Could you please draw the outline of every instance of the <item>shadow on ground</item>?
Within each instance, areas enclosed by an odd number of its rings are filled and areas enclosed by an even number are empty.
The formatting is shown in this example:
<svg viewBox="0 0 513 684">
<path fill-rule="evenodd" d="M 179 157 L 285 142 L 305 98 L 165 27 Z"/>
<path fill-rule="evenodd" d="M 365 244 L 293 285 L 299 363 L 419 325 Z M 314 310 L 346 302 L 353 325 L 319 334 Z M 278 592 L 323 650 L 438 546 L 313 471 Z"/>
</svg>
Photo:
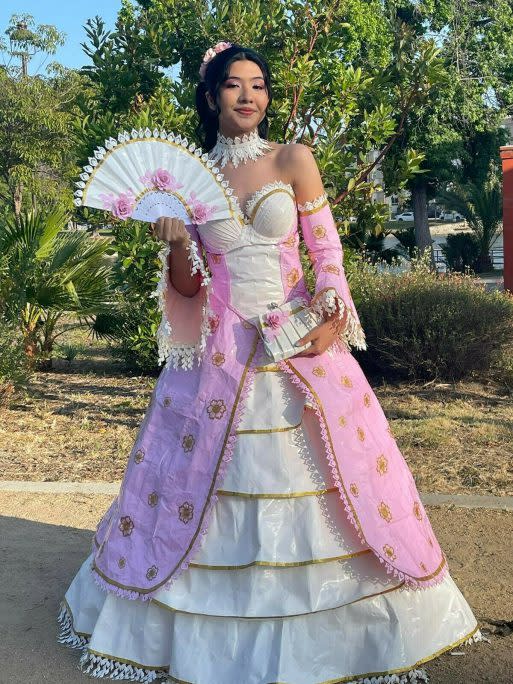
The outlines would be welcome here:
<svg viewBox="0 0 513 684">
<path fill-rule="evenodd" d="M 40 684 L 46 682 L 69 684 L 83 684 L 93 680 L 80 672 L 77 667 L 79 653 L 56 643 L 57 628 L 56 615 L 59 601 L 90 549 L 92 531 L 26 520 L 16 517 L 0 516 L 0 580 L 3 590 L 0 595 L 0 684 Z M 480 684 L 484 682 L 507 684 L 512 681 L 513 663 L 512 636 L 491 636 L 491 644 L 479 643 L 472 646 L 459 648 L 465 655 L 446 655 L 426 665 L 432 684 Z M 451 566 L 451 556 L 457 573 L 466 584 L 474 571 L 480 578 L 482 588 L 479 593 L 480 600 L 472 601 L 473 590 L 464 592 L 479 619 L 487 598 L 493 594 L 495 581 L 493 565 L 490 572 L 483 576 L 486 565 L 472 569 L 461 566 L 458 552 L 452 554 L 450 539 L 454 539 L 454 528 L 450 535 L 448 529 L 440 540 L 446 546 Z M 507 550 L 503 555 L 502 561 L 507 561 Z M 483 534 L 482 541 L 486 545 L 487 537 Z M 19 515 L 24 514 L 22 505 Z M 442 516 L 447 517 L 446 508 Z M 465 544 L 473 545 L 466 539 Z"/>
</svg>

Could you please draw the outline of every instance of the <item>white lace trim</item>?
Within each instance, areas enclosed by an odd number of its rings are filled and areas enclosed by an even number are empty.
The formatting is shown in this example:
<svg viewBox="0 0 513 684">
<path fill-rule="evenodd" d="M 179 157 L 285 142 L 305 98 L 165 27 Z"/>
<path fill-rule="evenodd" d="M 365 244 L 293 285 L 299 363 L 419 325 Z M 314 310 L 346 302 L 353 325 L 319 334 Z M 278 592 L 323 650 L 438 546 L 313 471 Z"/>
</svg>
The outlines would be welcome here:
<svg viewBox="0 0 513 684">
<path fill-rule="evenodd" d="M 60 626 L 60 634 L 58 641 L 71 647 L 83 650 L 79 665 L 83 672 L 95 678 L 106 678 L 114 680 L 126 680 L 142 682 L 152 682 L 157 679 L 169 677 L 169 672 L 157 669 L 148 669 L 120 662 L 112 658 L 94 655 L 87 650 L 89 638 L 78 635 L 74 629 L 72 616 L 63 602 L 58 617 L 58 622 Z M 347 684 L 418 684 L 422 682 L 430 682 L 427 673 L 424 669 L 414 669 L 400 674 L 391 674 L 369 677 L 364 677 L 353 680 Z M 462 642 L 459 646 L 468 645 L 481 641 L 491 642 L 478 630 L 471 636 Z"/>
<path fill-rule="evenodd" d="M 339 333 L 339 340 L 348 347 L 352 346 L 358 349 L 363 350 L 367 349 L 365 334 L 362 327 L 355 317 L 352 310 L 348 307 L 334 288 L 329 288 L 319 294 L 316 300 L 311 305 L 312 310 L 322 317 L 324 313 L 330 314 L 338 312 L 338 318 L 342 319 L 347 308 L 348 314 L 345 326 Z"/>
<path fill-rule="evenodd" d="M 255 191 L 250 197 L 246 205 L 246 214 L 251 215 L 252 212 L 259 200 L 271 191 L 275 189 L 279 189 L 288 190 L 293 194 L 293 186 L 290 184 L 280 180 L 276 180 L 270 182 L 266 184 L 261 188 Z"/>
<path fill-rule="evenodd" d="M 172 342 L 172 329 L 166 313 L 165 304 L 165 293 L 167 285 L 169 268 L 168 259 L 171 250 L 169 242 L 165 244 L 159 252 L 159 257 L 161 264 L 161 273 L 156 289 L 151 296 L 157 298 L 161 316 L 161 320 L 156 335 L 158 350 L 158 364 L 166 363 L 166 367 L 170 367 L 187 370 L 192 369 L 195 358 L 199 366 L 206 344 L 207 338 L 210 333 L 209 317 L 213 314 L 210 305 L 210 296 L 212 291 L 211 278 L 204 265 L 203 261 L 199 255 L 196 242 L 190 238 L 188 258 L 191 262 L 191 275 L 199 271 L 202 276 L 202 286 L 207 288 L 206 300 L 202 308 L 202 320 L 199 341 L 195 344 L 176 344 Z"/>
<path fill-rule="evenodd" d="M 423 669 L 414 669 L 399 675 L 394 674 L 375 677 L 374 676 L 362 678 L 348 682 L 348 684 L 418 684 L 421 682 L 429 682 L 428 673 Z"/>
<path fill-rule="evenodd" d="M 268 141 L 260 137 L 257 128 L 248 133 L 234 138 L 226 137 L 218 131 L 216 144 L 209 153 L 209 157 L 216 162 L 218 161 L 221 167 L 225 165 L 228 161 L 232 162 L 234 167 L 237 167 L 239 163 L 244 163 L 249 159 L 254 160 L 273 148 Z"/>
<path fill-rule="evenodd" d="M 304 204 L 298 203 L 298 211 L 311 211 L 316 209 L 320 207 L 323 203 L 327 201 L 327 196 L 325 192 L 311 201 L 308 201 Z"/>
</svg>

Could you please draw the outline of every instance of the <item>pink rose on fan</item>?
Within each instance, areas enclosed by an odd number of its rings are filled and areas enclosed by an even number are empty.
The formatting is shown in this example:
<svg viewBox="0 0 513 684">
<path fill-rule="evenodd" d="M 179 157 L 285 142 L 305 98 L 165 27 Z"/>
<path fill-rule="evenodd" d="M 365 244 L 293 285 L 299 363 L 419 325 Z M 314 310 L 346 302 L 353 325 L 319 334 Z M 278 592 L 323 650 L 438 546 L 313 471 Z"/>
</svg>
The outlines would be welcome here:
<svg viewBox="0 0 513 684">
<path fill-rule="evenodd" d="M 128 219 L 131 215 L 133 211 L 135 203 L 135 196 L 130 191 L 125 193 L 121 193 L 115 201 L 113 205 L 112 212 L 114 215 L 122 220 Z"/>
<path fill-rule="evenodd" d="M 184 186 L 170 173 L 170 172 L 163 168 L 159 168 L 152 172 L 148 170 L 144 175 L 140 177 L 140 181 L 148 188 L 154 188 L 161 191 L 174 191 Z"/>
<path fill-rule="evenodd" d="M 272 310 L 265 315 L 264 319 L 267 326 L 265 330 L 265 336 L 270 339 L 274 339 L 279 333 L 279 331 L 283 324 L 288 318 L 288 314 L 280 310 Z"/>
<path fill-rule="evenodd" d="M 163 191 L 168 190 L 174 191 L 182 187 L 183 185 L 177 181 L 175 177 L 168 171 L 162 168 L 157 168 L 152 177 L 152 181 L 156 188 Z"/>
<path fill-rule="evenodd" d="M 100 199 L 103 204 L 103 208 L 112 213 L 113 215 L 122 220 L 128 219 L 132 214 L 135 204 L 135 197 L 132 191 L 128 190 L 127 192 L 123 193 L 116 197 L 114 194 L 110 193 L 108 195 L 104 194 L 100 195 Z"/>
<path fill-rule="evenodd" d="M 188 201 L 191 209 L 193 222 L 197 224 L 204 224 L 209 220 L 217 208 L 215 205 L 208 205 L 197 198 L 195 192 L 191 191 Z"/>
</svg>

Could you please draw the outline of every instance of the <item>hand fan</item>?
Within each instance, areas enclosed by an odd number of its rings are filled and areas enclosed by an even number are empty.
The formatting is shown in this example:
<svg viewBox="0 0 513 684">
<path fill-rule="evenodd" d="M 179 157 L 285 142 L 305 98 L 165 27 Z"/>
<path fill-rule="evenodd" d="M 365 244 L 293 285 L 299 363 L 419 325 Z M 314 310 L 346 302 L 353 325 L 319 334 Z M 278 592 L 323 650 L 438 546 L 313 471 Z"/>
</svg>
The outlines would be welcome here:
<svg viewBox="0 0 513 684">
<path fill-rule="evenodd" d="M 237 199 L 213 160 L 197 146 L 179 135 L 156 129 L 152 131 L 148 128 L 119 133 L 117 140 L 112 137 L 105 141 L 105 145 L 96 149 L 76 184 L 79 189 L 74 192 L 76 206 L 86 206 L 106 210 L 123 221 L 129 218 L 152 222 L 163 216 L 182 218 L 186 224 L 201 224 L 211 220 L 224 219 L 240 215 Z"/>
</svg>

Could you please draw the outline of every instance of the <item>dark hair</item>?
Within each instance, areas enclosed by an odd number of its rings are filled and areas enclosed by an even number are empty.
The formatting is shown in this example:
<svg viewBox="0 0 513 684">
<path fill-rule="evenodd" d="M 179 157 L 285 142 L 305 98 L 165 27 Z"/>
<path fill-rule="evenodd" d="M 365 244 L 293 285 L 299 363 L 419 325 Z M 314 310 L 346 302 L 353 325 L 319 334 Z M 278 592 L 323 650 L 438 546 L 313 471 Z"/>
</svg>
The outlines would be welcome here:
<svg viewBox="0 0 513 684">
<path fill-rule="evenodd" d="M 219 123 L 219 107 L 217 103 L 218 92 L 221 85 L 228 77 L 231 64 L 236 61 L 246 59 L 254 62 L 261 68 L 269 98 L 268 108 L 265 116 L 258 126 L 258 134 L 266 140 L 269 127 L 268 114 L 273 114 L 269 110 L 272 99 L 271 77 L 268 62 L 253 49 L 234 44 L 220 53 L 208 62 L 204 78 L 197 84 L 195 97 L 196 108 L 200 121 L 195 130 L 201 142 L 202 147 L 207 151 L 211 150 L 216 142 Z M 213 99 L 216 103 L 216 111 L 211 110 L 205 96 L 206 91 L 211 93 Z"/>
</svg>

